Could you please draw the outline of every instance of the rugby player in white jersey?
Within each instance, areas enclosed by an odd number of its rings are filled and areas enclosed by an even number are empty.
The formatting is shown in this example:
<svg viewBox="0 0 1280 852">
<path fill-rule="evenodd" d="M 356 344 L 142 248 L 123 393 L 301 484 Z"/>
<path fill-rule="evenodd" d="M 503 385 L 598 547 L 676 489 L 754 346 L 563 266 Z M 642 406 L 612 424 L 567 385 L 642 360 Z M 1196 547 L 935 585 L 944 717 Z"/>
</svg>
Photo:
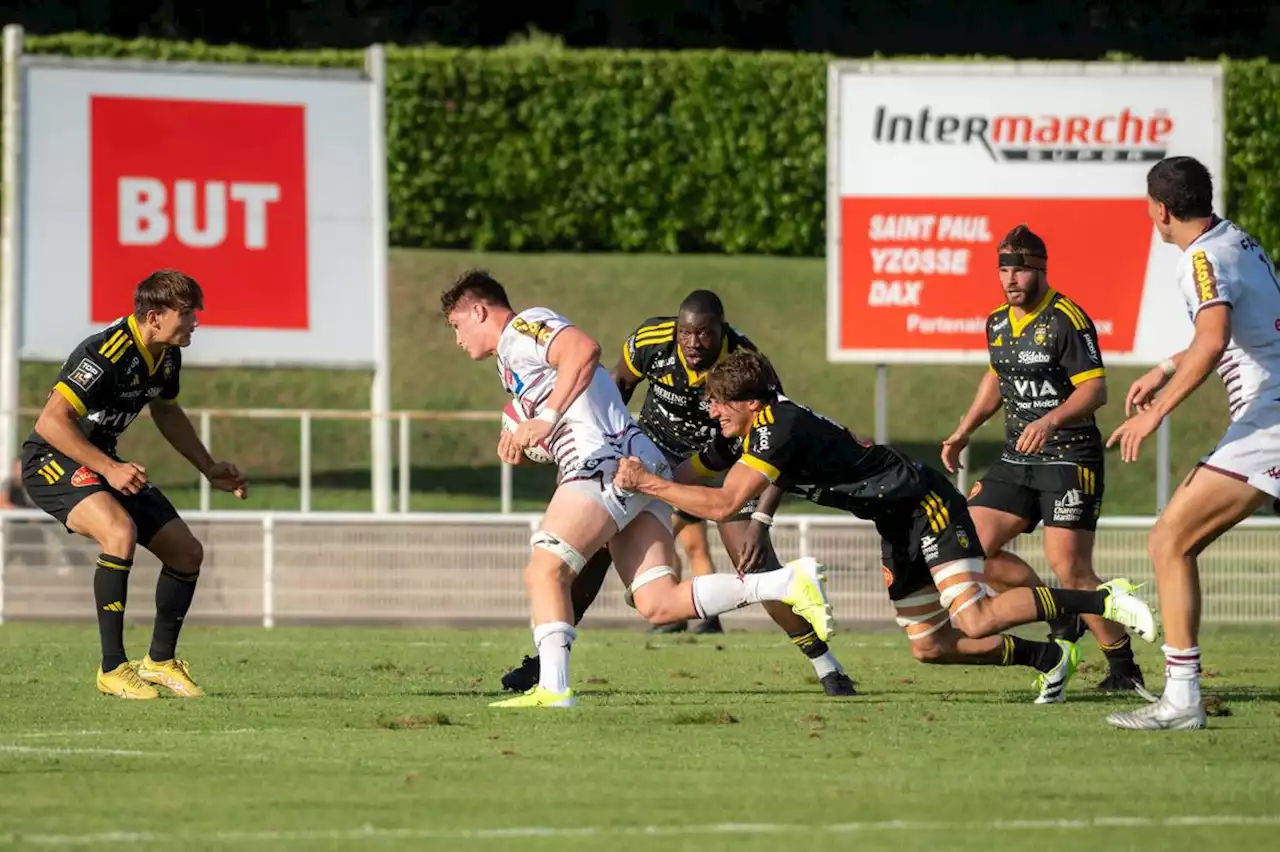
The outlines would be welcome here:
<svg viewBox="0 0 1280 852">
<path fill-rule="evenodd" d="M 1119 444 L 1123 462 L 1136 461 L 1141 442 L 1216 369 L 1227 389 L 1230 424 L 1219 444 L 1182 482 L 1148 535 L 1148 552 L 1154 565 L 1163 622 L 1166 684 L 1160 700 L 1136 711 L 1111 714 L 1106 720 L 1116 727 L 1139 730 L 1202 729 L 1207 722 L 1199 687 L 1200 655 L 1198 644 L 1201 598 L 1197 558 L 1212 542 L 1269 501 L 1280 498 L 1280 286 L 1273 263 L 1255 240 L 1233 223 L 1213 214 L 1211 173 L 1191 157 L 1171 157 L 1154 165 L 1147 175 L 1148 211 L 1162 239 L 1183 251 L 1177 269 L 1178 285 L 1195 328 L 1192 344 L 1132 384 L 1126 398 L 1126 421 L 1109 437 L 1108 446 Z"/>
<path fill-rule="evenodd" d="M 570 584 L 587 559 L 606 545 L 632 604 L 653 624 L 711 616 L 758 602 L 777 600 L 793 607 L 824 641 L 831 632 L 831 617 L 822 577 L 813 561 L 801 560 L 779 571 L 741 576 L 712 574 L 679 583 L 674 570 L 675 556 L 669 506 L 649 496 L 616 488 L 612 481 L 618 460 L 631 455 L 664 479 L 672 475 L 665 457 L 635 423 L 608 371 L 599 364 L 600 344 L 546 307 L 513 311 L 503 286 L 483 271 L 468 271 L 441 295 L 441 310 L 456 334 L 456 342 L 474 361 L 496 356 L 501 383 L 528 417 L 512 432 L 501 432 L 497 454 L 508 464 L 526 463 L 525 450 L 540 444 L 549 448 L 559 469 L 557 486 L 531 543 L 532 550 L 524 576 L 531 603 L 534 642 L 541 661 L 540 682 L 521 696 L 491 704 L 496 707 L 569 707 L 577 702 L 568 677 L 570 649 L 575 637 Z"/>
</svg>

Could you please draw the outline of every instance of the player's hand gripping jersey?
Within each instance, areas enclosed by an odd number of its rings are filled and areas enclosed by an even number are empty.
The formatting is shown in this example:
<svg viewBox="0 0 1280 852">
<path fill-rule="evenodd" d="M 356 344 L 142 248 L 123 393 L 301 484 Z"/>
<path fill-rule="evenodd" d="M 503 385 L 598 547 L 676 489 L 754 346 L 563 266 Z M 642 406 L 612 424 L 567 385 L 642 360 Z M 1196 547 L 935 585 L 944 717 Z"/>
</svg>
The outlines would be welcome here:
<svg viewBox="0 0 1280 852">
<path fill-rule="evenodd" d="M 1019 321 L 1009 306 L 1003 305 L 988 316 L 986 330 L 991 370 L 998 376 L 1005 417 L 1006 437 L 1002 458 L 1016 462 L 1067 462 L 1079 464 L 1101 463 L 1103 447 L 1102 438 L 1093 418 L 1064 425 L 1053 432 L 1038 453 L 1029 456 L 1016 451 L 1017 442 L 1026 426 L 1061 405 L 1080 383 L 1106 376 L 1094 323 L 1078 306 L 1050 288 L 1039 304 Z"/>
<path fill-rule="evenodd" d="M 637 378 L 647 380 L 649 385 L 639 418 L 643 429 L 669 458 L 683 460 L 708 446 L 719 432 L 718 422 L 711 418 L 702 393 L 706 372 L 699 374 L 689 367 L 677 342 L 675 332 L 676 316 L 649 318 L 623 343 L 624 362 Z M 747 338 L 728 325 L 716 361 L 739 348 L 757 349 Z"/>
<path fill-rule="evenodd" d="M 640 457 L 656 469 L 667 469 L 665 462 L 634 421 L 609 373 L 597 364 L 589 386 L 563 413 L 548 442 L 558 467 L 560 482 L 602 477 L 602 463 L 632 455 Z M 557 371 L 546 358 L 555 336 L 572 324 L 566 318 L 546 308 L 531 308 L 520 312 L 504 330 L 499 340 L 497 352 L 497 368 L 505 389 L 510 392 L 530 418 L 539 414 L 555 386 Z"/>
<path fill-rule="evenodd" d="M 78 411 L 80 428 L 91 443 L 110 457 L 115 458 L 118 438 L 145 407 L 155 399 L 174 400 L 178 397 L 181 356 L 179 347 L 168 347 L 157 362 L 141 343 L 141 334 L 131 314 L 117 321 L 77 346 L 62 367 L 54 388 Z M 50 446 L 34 431 L 27 440 L 27 445 L 48 450 Z"/>
<path fill-rule="evenodd" d="M 1230 418 L 1233 422 L 1264 417 L 1269 425 L 1280 420 L 1280 287 L 1274 265 L 1255 240 L 1229 220 L 1222 219 L 1191 244 L 1178 261 L 1177 278 L 1192 321 L 1204 307 L 1219 304 L 1230 304 L 1230 341 L 1217 369 L 1226 386 Z"/>
</svg>

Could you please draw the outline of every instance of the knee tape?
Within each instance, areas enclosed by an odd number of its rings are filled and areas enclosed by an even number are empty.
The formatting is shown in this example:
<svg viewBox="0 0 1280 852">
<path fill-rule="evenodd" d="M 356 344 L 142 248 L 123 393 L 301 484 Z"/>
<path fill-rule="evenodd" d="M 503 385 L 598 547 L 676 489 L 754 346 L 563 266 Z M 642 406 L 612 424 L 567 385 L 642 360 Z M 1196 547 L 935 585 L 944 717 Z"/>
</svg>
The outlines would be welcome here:
<svg viewBox="0 0 1280 852">
<path fill-rule="evenodd" d="M 958 575 L 967 574 L 972 578 L 949 586 L 940 592 L 940 601 L 943 607 L 949 610 L 956 599 L 969 590 L 975 588 L 981 593 L 966 603 L 965 607 L 982 596 L 985 586 L 981 579 L 984 575 L 982 560 L 972 558 L 957 561 L 936 573 L 934 577 L 936 583 L 940 583 L 945 580 Z"/>
<path fill-rule="evenodd" d="M 586 559 L 573 547 L 551 534 L 540 530 L 532 536 L 530 543 L 532 548 L 545 550 L 551 553 L 563 561 L 576 576 L 586 565 Z"/>
<path fill-rule="evenodd" d="M 628 606 L 635 608 L 634 593 L 644 586 L 665 577 L 676 577 L 676 571 L 671 566 L 659 566 L 645 570 L 635 577 L 625 594 L 625 599 Z"/>
</svg>

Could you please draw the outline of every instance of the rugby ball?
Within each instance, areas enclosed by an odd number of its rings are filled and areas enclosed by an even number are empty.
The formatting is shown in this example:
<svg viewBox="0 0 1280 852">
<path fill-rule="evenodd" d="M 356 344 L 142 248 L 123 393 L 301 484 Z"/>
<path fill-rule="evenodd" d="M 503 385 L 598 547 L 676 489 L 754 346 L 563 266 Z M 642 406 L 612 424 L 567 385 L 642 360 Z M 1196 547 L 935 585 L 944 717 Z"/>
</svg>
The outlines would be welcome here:
<svg viewBox="0 0 1280 852">
<path fill-rule="evenodd" d="M 502 413 L 502 429 L 507 432 L 514 432 L 522 421 L 527 419 L 522 407 L 517 405 L 514 399 L 507 402 Z M 543 441 L 531 447 L 525 448 L 524 453 L 530 461 L 540 464 L 554 464 L 554 458 L 547 443 Z"/>
</svg>

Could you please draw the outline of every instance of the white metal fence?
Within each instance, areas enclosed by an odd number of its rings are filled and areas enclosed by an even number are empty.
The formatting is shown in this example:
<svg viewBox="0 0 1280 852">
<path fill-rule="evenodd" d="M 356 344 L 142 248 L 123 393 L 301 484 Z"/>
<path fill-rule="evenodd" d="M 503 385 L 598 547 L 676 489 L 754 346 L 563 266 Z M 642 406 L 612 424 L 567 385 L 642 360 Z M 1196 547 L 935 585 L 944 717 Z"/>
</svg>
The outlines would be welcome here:
<svg viewBox="0 0 1280 852">
<path fill-rule="evenodd" d="M 186 513 L 187 521 L 204 544 L 206 559 L 192 619 L 196 621 L 272 625 L 292 623 L 383 624 L 527 623 L 528 609 L 521 576 L 537 514 L 408 513 L 404 514 L 219 511 Z M 97 549 L 37 511 L 0 511 L 0 618 L 92 620 L 93 610 L 91 569 Z M 842 623 L 891 621 L 892 611 L 883 589 L 878 538 L 870 525 L 847 516 L 781 515 L 774 531 L 775 544 L 783 560 L 809 554 L 826 564 L 836 617 Z M 1280 623 L 1280 548 L 1276 548 L 1280 519 L 1256 519 L 1227 534 L 1200 559 L 1206 622 Z M 1098 574 L 1152 580 L 1144 545 L 1151 518 L 1104 518 L 1096 543 Z M 131 619 L 151 620 L 150 589 L 159 565 L 140 549 L 132 583 L 136 604 L 129 609 Z M 621 584 L 611 575 L 586 622 L 639 619 L 622 601 Z M 766 626 L 767 618 L 754 606 L 725 616 L 729 627 Z M 1048 579 L 1038 534 L 1021 539 L 1021 553 Z M 729 571 L 729 563 L 712 533 L 717 568 Z"/>
</svg>

